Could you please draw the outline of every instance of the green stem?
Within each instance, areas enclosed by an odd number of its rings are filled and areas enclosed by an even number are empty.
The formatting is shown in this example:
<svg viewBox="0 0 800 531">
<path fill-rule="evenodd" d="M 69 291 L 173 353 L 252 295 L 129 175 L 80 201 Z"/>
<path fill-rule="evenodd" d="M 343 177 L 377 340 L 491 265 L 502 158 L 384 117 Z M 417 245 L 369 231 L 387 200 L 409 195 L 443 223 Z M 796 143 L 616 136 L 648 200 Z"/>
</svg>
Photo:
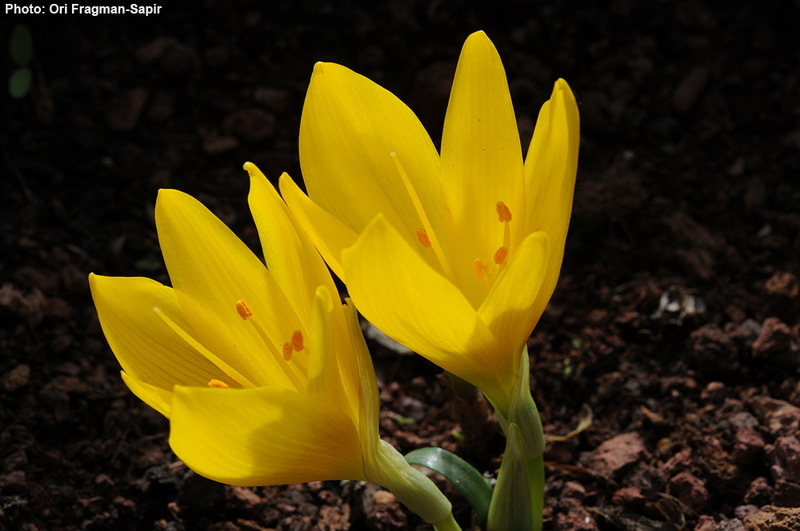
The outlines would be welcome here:
<svg viewBox="0 0 800 531">
<path fill-rule="evenodd" d="M 444 521 L 437 523 L 433 525 L 434 529 L 438 531 L 463 531 L 451 513 L 448 518 Z"/>
<path fill-rule="evenodd" d="M 528 461 L 528 472 L 533 522 L 532 531 L 541 531 L 543 523 L 544 491 L 545 483 L 544 456 Z"/>
<path fill-rule="evenodd" d="M 498 410 L 497 414 L 501 427 L 508 438 L 512 432 L 517 432 L 520 440 L 520 450 L 519 463 L 514 465 L 509 464 L 508 468 L 524 468 L 527 480 L 530 508 L 532 516 L 532 530 L 540 531 L 542 527 L 543 500 L 545 483 L 544 472 L 544 460 L 545 438 L 541 418 L 531 394 L 530 383 L 529 360 L 526 346 L 521 353 L 521 359 L 518 378 L 510 398 L 506 417 Z M 506 461 L 505 454 L 502 461 Z M 495 487 L 495 496 L 498 491 Z"/>
</svg>

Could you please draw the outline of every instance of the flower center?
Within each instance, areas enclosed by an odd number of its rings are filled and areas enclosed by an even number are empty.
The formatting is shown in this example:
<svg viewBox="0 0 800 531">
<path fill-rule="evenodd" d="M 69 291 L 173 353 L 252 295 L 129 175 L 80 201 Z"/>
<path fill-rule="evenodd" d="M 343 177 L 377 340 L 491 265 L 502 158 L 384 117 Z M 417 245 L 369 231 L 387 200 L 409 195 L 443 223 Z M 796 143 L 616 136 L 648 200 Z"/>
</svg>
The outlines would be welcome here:
<svg viewBox="0 0 800 531">
<path fill-rule="evenodd" d="M 496 267 L 490 267 L 482 258 L 474 259 L 473 266 L 476 276 L 481 280 L 493 278 L 506 261 L 509 255 L 510 235 L 510 229 L 509 225 L 512 219 L 511 211 L 503 201 L 496 202 L 496 210 L 499 222 L 504 224 L 503 243 L 493 254 L 492 261 Z"/>
<path fill-rule="evenodd" d="M 253 311 L 244 300 L 240 299 L 235 302 L 235 310 L 241 318 L 251 324 L 272 356 L 277 360 L 291 361 L 293 353 L 304 350 L 304 339 L 301 330 L 295 330 L 289 340 L 283 343 L 280 352 L 278 349 L 254 317 Z M 300 367 L 296 364 L 282 364 L 285 373 L 294 386 L 299 389 L 303 387 L 301 373 L 306 368 L 303 362 Z"/>
</svg>

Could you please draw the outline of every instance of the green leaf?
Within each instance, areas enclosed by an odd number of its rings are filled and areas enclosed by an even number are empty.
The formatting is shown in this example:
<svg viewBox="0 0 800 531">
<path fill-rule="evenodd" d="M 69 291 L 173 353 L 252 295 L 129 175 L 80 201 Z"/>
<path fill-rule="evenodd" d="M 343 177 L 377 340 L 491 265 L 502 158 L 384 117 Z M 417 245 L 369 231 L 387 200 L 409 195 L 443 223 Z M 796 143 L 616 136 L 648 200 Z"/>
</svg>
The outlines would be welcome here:
<svg viewBox="0 0 800 531">
<path fill-rule="evenodd" d="M 33 43 L 31 31 L 25 24 L 17 24 L 12 31 L 10 39 L 9 52 L 12 60 L 19 66 L 28 66 L 32 60 L 33 56 Z"/>
<path fill-rule="evenodd" d="M 9 81 L 9 93 L 12 98 L 22 98 L 29 92 L 32 84 L 32 73 L 30 69 L 26 67 L 22 68 L 16 68 L 11 74 Z"/>
<path fill-rule="evenodd" d="M 437 472 L 446 478 L 468 501 L 476 514 L 481 525 L 485 527 L 487 520 L 492 494 L 492 488 L 480 472 L 455 454 L 440 448 L 429 447 L 412 451 L 405 456 L 406 461 L 413 465 L 423 466 Z"/>
</svg>

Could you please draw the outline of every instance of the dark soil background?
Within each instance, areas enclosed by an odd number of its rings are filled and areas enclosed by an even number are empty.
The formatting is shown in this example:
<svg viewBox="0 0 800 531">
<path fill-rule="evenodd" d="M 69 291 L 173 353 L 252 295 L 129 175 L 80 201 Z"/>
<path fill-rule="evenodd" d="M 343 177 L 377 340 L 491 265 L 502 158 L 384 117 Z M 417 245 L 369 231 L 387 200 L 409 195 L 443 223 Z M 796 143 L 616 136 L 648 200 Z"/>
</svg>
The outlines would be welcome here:
<svg viewBox="0 0 800 531">
<path fill-rule="evenodd" d="M 167 281 L 151 219 L 157 188 L 176 187 L 199 198 L 253 246 L 258 244 L 246 204 L 248 181 L 240 165 L 250 159 L 274 179 L 284 170 L 300 178 L 296 144 L 304 92 L 315 60 L 338 61 L 388 87 L 413 108 L 437 137 L 459 49 L 469 32 L 483 28 L 494 41 L 506 65 L 524 144 L 528 143 L 536 114 L 558 76 L 568 79 L 581 105 L 582 135 L 578 185 L 561 281 L 550 306 L 530 341 L 534 392 L 549 434 L 564 436 L 591 418 L 585 431 L 549 445 L 546 529 L 731 530 L 800 529 L 800 294 L 800 5 L 797 1 L 621 0 L 610 2 L 430 2 L 397 0 L 360 8 L 356 2 L 225 2 L 205 0 L 188 9 L 165 4 L 158 16 L 2 16 L 3 44 L 15 23 L 30 25 L 35 45 L 33 92 L 18 101 L 3 95 L 0 253 L 0 529 L 412 529 L 421 524 L 384 491 L 362 484 L 334 482 L 248 489 L 225 487 L 195 476 L 176 459 L 167 446 L 168 423 L 127 391 L 94 316 L 86 274 L 143 275 Z M 436 368 L 418 358 L 373 345 L 383 389 L 382 435 L 404 451 L 436 444 L 460 453 L 488 473 L 495 473 L 503 446 L 489 416 L 473 426 L 462 424 Z M 449 489 L 459 521 L 470 526 L 469 508 Z M 3 49 L 4 73 L 13 65 Z"/>
</svg>

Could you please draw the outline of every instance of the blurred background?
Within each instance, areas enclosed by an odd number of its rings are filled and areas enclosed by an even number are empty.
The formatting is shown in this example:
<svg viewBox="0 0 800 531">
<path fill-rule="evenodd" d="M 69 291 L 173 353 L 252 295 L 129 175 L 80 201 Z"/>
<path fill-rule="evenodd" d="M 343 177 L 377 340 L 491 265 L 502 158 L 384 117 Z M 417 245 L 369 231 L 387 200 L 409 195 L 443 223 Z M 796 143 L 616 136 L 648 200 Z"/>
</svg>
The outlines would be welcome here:
<svg viewBox="0 0 800 531">
<path fill-rule="evenodd" d="M 158 188 L 178 188 L 199 198 L 256 250 L 258 242 L 246 204 L 248 180 L 241 164 L 254 161 L 271 180 L 286 171 L 300 181 L 296 139 L 305 91 L 315 61 L 338 61 L 390 89 L 417 113 L 437 145 L 458 54 L 467 34 L 483 28 L 498 48 L 508 75 L 523 144 L 527 148 L 538 111 L 559 76 L 569 81 L 580 105 L 582 133 L 578 178 L 571 229 L 559 288 L 529 343 L 535 394 L 549 433 L 565 435 L 591 414 L 592 424 L 581 434 L 548 446 L 547 529 L 744 529 L 744 520 L 799 516 L 800 474 L 795 453 L 800 446 L 800 320 L 800 178 L 800 6 L 792 0 L 726 2 L 710 0 L 585 2 L 461 1 L 315 2 L 203 1 L 187 8 L 165 3 L 154 15 L 38 15 L 7 12 L 0 20 L 3 68 L 0 199 L 0 529 L 413 529 L 421 522 L 374 486 L 332 483 L 253 489 L 222 487 L 191 474 L 168 450 L 168 423 L 127 392 L 97 323 L 87 286 L 87 273 L 152 277 L 168 283 L 152 219 Z M 461 453 L 485 472 L 495 473 L 502 446 L 490 416 L 482 420 L 483 446 L 476 452 L 472 428 L 462 426 L 434 366 L 374 344 L 381 380 L 383 436 L 404 451 L 433 444 Z M 469 526 L 469 508 L 450 488 L 459 521 Z"/>
</svg>

